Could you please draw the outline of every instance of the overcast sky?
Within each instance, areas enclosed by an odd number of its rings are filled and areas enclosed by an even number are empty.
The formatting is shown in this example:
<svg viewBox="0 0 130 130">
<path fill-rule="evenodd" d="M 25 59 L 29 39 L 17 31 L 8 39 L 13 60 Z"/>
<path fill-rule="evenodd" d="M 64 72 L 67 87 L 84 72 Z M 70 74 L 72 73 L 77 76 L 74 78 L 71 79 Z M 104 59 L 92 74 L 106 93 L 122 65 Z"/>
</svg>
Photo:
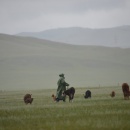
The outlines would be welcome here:
<svg viewBox="0 0 130 130">
<path fill-rule="evenodd" d="M 126 25 L 130 25 L 130 0 L 0 0 L 0 33 L 13 34 L 15 34 L 21 32 L 37 32 L 42 31 L 47 29 L 63 27 L 75 27 L 73 26 L 92 28 L 107 28 L 117 26 Z"/>
</svg>

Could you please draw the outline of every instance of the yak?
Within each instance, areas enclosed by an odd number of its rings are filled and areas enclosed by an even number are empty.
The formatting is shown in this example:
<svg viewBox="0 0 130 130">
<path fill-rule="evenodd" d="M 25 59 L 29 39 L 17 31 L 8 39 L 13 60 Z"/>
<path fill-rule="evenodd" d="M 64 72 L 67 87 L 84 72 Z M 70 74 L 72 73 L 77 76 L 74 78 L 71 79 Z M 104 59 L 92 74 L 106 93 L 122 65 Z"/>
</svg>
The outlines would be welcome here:
<svg viewBox="0 0 130 130">
<path fill-rule="evenodd" d="M 91 91 L 89 90 L 88 89 L 85 93 L 84 98 L 91 98 Z"/>
<path fill-rule="evenodd" d="M 74 87 L 70 87 L 70 88 L 64 91 L 63 94 L 65 97 L 66 95 L 69 96 L 69 102 L 72 102 L 73 98 L 74 100 L 75 88 Z"/>
<path fill-rule="evenodd" d="M 129 89 L 129 85 L 127 83 L 123 83 L 122 85 L 122 89 L 124 96 L 125 101 L 126 100 L 129 99 L 130 93 Z"/>
<path fill-rule="evenodd" d="M 56 101 L 56 97 L 53 93 L 51 97 L 53 98 L 53 101 Z"/>
<path fill-rule="evenodd" d="M 115 91 L 112 91 L 110 95 L 111 97 L 115 97 Z"/>
<path fill-rule="evenodd" d="M 27 94 L 24 96 L 24 100 L 25 104 L 31 103 L 30 104 L 33 102 L 33 98 L 31 98 L 32 94 Z"/>
</svg>

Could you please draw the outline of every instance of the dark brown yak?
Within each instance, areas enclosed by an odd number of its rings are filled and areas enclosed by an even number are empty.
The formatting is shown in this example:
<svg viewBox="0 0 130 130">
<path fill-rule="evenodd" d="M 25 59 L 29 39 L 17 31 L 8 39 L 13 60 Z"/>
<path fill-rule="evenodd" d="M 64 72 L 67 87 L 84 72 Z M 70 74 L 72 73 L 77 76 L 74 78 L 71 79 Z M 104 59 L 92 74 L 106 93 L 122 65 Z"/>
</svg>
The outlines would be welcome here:
<svg viewBox="0 0 130 130">
<path fill-rule="evenodd" d="M 73 87 L 72 87 L 68 89 L 63 92 L 63 95 L 68 95 L 69 97 L 69 103 L 71 100 L 71 103 L 74 97 L 75 92 L 75 88 Z"/>
<path fill-rule="evenodd" d="M 110 95 L 111 97 L 115 97 L 115 91 L 112 91 Z"/>
<path fill-rule="evenodd" d="M 24 100 L 25 104 L 31 103 L 30 104 L 33 102 L 33 98 L 31 98 L 32 94 L 27 94 L 24 96 Z"/>
<path fill-rule="evenodd" d="M 123 83 L 122 85 L 122 89 L 124 96 L 124 97 L 125 100 L 129 99 L 130 94 L 129 89 L 129 85 L 127 83 Z"/>
</svg>

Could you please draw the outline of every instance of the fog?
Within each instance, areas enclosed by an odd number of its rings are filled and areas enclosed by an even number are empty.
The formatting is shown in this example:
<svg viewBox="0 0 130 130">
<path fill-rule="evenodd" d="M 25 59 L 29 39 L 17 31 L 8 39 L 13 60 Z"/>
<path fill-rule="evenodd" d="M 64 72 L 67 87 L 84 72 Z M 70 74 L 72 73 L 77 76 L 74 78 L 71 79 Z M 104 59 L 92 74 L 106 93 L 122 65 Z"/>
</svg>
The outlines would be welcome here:
<svg viewBox="0 0 130 130">
<path fill-rule="evenodd" d="M 74 27 L 74 26 L 78 27 L 99 28 L 107 28 L 117 26 L 126 25 L 130 25 L 130 1 L 128 0 L 70 0 L 54 0 L 56 1 L 50 0 L 10 0 L 12 1 L 6 0 L 0 0 L 0 33 L 13 34 L 19 33 L 22 32 L 37 32 L 42 31 L 48 29 L 63 27 Z"/>
</svg>

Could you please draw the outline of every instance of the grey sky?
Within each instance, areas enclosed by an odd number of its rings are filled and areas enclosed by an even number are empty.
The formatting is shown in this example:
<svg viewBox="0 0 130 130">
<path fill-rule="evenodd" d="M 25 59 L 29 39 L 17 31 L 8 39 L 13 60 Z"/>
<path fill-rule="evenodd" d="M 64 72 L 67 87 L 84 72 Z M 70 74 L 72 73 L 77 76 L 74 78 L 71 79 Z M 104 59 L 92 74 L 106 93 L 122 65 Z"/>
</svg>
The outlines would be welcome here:
<svg viewBox="0 0 130 130">
<path fill-rule="evenodd" d="M 76 26 L 80 27 L 97 28 L 105 28 L 123 25 L 130 25 L 130 0 L 0 0 L 0 33 L 13 34 L 21 32 L 37 32 L 42 31 L 48 29 L 62 27 L 69 27 Z"/>
</svg>

